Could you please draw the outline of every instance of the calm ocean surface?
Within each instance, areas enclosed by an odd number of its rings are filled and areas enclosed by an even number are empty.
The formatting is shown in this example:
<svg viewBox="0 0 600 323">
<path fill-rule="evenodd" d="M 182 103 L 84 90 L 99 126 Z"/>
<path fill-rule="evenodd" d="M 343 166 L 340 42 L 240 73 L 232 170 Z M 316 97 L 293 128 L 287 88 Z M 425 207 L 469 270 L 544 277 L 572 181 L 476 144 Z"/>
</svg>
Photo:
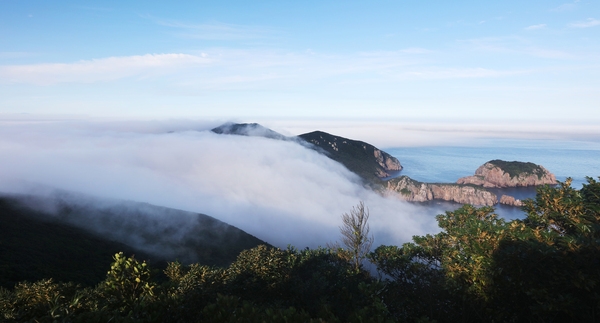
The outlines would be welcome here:
<svg viewBox="0 0 600 323">
<path fill-rule="evenodd" d="M 422 182 L 454 182 L 461 177 L 473 175 L 476 169 L 486 162 L 495 159 L 510 161 L 532 162 L 543 166 L 556 175 L 558 181 L 564 181 L 570 176 L 573 180 L 572 187 L 579 189 L 586 182 L 585 177 L 590 176 L 596 179 L 600 174 L 600 142 L 541 140 L 483 139 L 468 146 L 408 147 L 388 148 L 384 150 L 398 159 L 404 168 L 399 175 L 405 175 Z M 499 193 L 511 195 L 521 199 L 535 196 L 535 188 L 514 188 L 500 190 Z M 498 214 L 508 218 L 519 218 L 523 216 L 523 212 L 519 208 L 497 205 L 496 210 Z M 433 201 L 430 205 L 436 209 L 454 209 L 458 206 L 453 203 L 449 203 Z"/>
</svg>

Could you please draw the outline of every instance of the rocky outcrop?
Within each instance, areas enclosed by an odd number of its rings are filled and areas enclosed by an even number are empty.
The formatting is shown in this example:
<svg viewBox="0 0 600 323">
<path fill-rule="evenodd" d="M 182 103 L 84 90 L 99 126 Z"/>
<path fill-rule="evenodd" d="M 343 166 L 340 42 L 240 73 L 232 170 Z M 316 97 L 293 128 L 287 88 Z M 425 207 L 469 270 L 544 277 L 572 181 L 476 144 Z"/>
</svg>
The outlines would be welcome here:
<svg viewBox="0 0 600 323">
<path fill-rule="evenodd" d="M 493 193 L 481 188 L 475 187 L 470 185 L 425 183 L 416 181 L 406 176 L 402 176 L 386 181 L 385 186 L 384 195 L 390 196 L 394 196 L 407 201 L 419 202 L 423 202 L 437 199 L 447 201 L 451 201 L 459 203 L 486 206 L 491 206 L 498 203 L 497 196 Z"/>
<path fill-rule="evenodd" d="M 516 161 L 508 162 L 500 160 L 492 160 L 479 167 L 476 171 L 474 176 L 463 177 L 458 180 L 456 184 L 469 184 L 487 187 L 496 187 L 500 188 L 507 187 L 534 186 L 548 184 L 552 185 L 557 183 L 555 176 L 542 166 L 531 163 L 520 162 Z"/>
<path fill-rule="evenodd" d="M 499 202 L 501 204 L 512 206 L 520 207 L 523 206 L 523 202 L 521 200 L 517 199 L 516 199 L 512 196 L 506 195 L 502 195 Z"/>
<path fill-rule="evenodd" d="M 374 156 L 376 161 L 381 168 L 377 168 L 377 176 L 382 178 L 390 176 L 389 172 L 394 172 L 399 171 L 403 168 L 397 158 L 394 157 L 385 152 L 373 147 L 374 151 Z"/>
</svg>

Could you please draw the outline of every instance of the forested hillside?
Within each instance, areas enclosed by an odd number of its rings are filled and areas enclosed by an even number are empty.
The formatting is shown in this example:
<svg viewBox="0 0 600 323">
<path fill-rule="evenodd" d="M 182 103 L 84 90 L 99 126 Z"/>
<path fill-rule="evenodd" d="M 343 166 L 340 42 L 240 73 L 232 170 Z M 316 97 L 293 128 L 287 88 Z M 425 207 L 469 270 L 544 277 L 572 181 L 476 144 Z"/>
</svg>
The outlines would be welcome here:
<svg viewBox="0 0 600 323">
<path fill-rule="evenodd" d="M 492 207 L 475 208 L 469 205 L 437 217 L 441 233 L 414 237 L 414 241 L 400 246 L 380 246 L 366 256 L 381 274 L 374 276 L 353 264 L 354 250 L 337 248 L 333 249 L 299 250 L 290 247 L 285 250 L 264 246 L 246 250 L 228 267 L 212 267 L 201 264 L 184 265 L 172 261 L 164 271 L 164 279 L 146 263 L 120 253 L 115 255 L 104 281 L 91 289 L 52 280 L 19 283 L 13 288 L 0 290 L 0 318 L 8 322 L 339 322 L 592 322 L 599 321 L 600 287 L 600 183 L 588 177 L 588 182 L 580 191 L 570 187 L 570 179 L 556 187 L 541 186 L 535 199 L 525 201 L 526 219 L 506 221 L 495 215 Z"/>
<path fill-rule="evenodd" d="M 0 286 L 11 287 L 17 282 L 24 280 L 32 281 L 44 278 L 53 278 L 58 281 L 71 281 L 91 287 L 102 281 L 115 253 L 122 251 L 130 255 L 135 254 L 136 258 L 150 261 L 152 265 L 164 268 L 167 261 L 178 260 L 184 263 L 201 262 L 207 265 L 226 266 L 232 263 L 241 251 L 267 243 L 239 229 L 206 215 L 182 211 L 148 204 L 125 201 L 107 201 L 78 195 L 74 197 L 65 192 L 51 196 L 13 195 L 0 195 Z"/>
</svg>

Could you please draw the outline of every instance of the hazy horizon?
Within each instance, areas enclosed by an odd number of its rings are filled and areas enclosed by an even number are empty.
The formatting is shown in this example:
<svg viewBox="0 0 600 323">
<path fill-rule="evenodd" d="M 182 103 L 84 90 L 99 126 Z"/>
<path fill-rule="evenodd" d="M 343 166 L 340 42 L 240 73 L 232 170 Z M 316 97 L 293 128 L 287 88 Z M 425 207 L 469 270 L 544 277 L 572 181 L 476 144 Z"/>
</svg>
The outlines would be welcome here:
<svg viewBox="0 0 600 323">
<path fill-rule="evenodd" d="M 3 2 L 0 16 L 0 113 L 79 115 L 89 117 L 213 119 L 324 119 L 404 121 L 439 120 L 459 124 L 463 122 L 542 125 L 547 124 L 588 125 L 600 122 L 600 77 L 600 42 L 600 2 L 586 0 L 527 2 L 417 2 L 305 1 L 300 3 L 268 1 L 258 3 L 241 1 L 148 3 L 109 1 L 80 3 L 63 0 L 50 2 L 36 1 Z"/>
</svg>

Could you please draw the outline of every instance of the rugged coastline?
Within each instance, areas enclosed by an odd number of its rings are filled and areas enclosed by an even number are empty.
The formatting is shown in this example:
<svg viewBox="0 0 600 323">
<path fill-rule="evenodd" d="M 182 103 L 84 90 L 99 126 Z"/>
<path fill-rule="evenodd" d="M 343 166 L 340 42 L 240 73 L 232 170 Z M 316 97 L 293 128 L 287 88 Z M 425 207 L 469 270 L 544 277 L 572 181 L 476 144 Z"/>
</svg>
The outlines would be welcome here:
<svg viewBox="0 0 600 323">
<path fill-rule="evenodd" d="M 553 185 L 557 183 L 555 176 L 542 166 L 528 162 L 493 160 L 486 162 L 477 169 L 474 175 L 460 178 L 456 183 L 428 183 L 416 181 L 407 176 L 395 177 L 403 168 L 399 160 L 386 152 L 366 142 L 350 139 L 320 131 L 315 131 L 295 136 L 288 137 L 255 123 L 243 124 L 235 124 L 229 123 L 213 129 L 213 133 L 222 134 L 252 136 L 259 136 L 276 140 L 287 140 L 294 141 L 318 152 L 343 165 L 362 179 L 365 185 L 385 196 L 392 196 L 410 202 L 424 202 L 437 200 L 482 206 L 492 206 L 499 203 L 505 205 L 519 207 L 524 204 L 521 200 L 507 194 L 493 192 L 487 189 L 493 189 L 515 187 L 523 187 L 545 185 Z"/>
<path fill-rule="evenodd" d="M 424 202 L 434 200 L 441 200 L 454 202 L 464 204 L 491 206 L 498 203 L 497 195 L 487 190 L 471 185 L 464 185 L 449 183 L 425 183 L 416 181 L 406 176 L 401 176 L 389 180 L 385 182 L 385 186 L 384 195 L 397 197 L 397 198 L 412 202 Z"/>
</svg>

